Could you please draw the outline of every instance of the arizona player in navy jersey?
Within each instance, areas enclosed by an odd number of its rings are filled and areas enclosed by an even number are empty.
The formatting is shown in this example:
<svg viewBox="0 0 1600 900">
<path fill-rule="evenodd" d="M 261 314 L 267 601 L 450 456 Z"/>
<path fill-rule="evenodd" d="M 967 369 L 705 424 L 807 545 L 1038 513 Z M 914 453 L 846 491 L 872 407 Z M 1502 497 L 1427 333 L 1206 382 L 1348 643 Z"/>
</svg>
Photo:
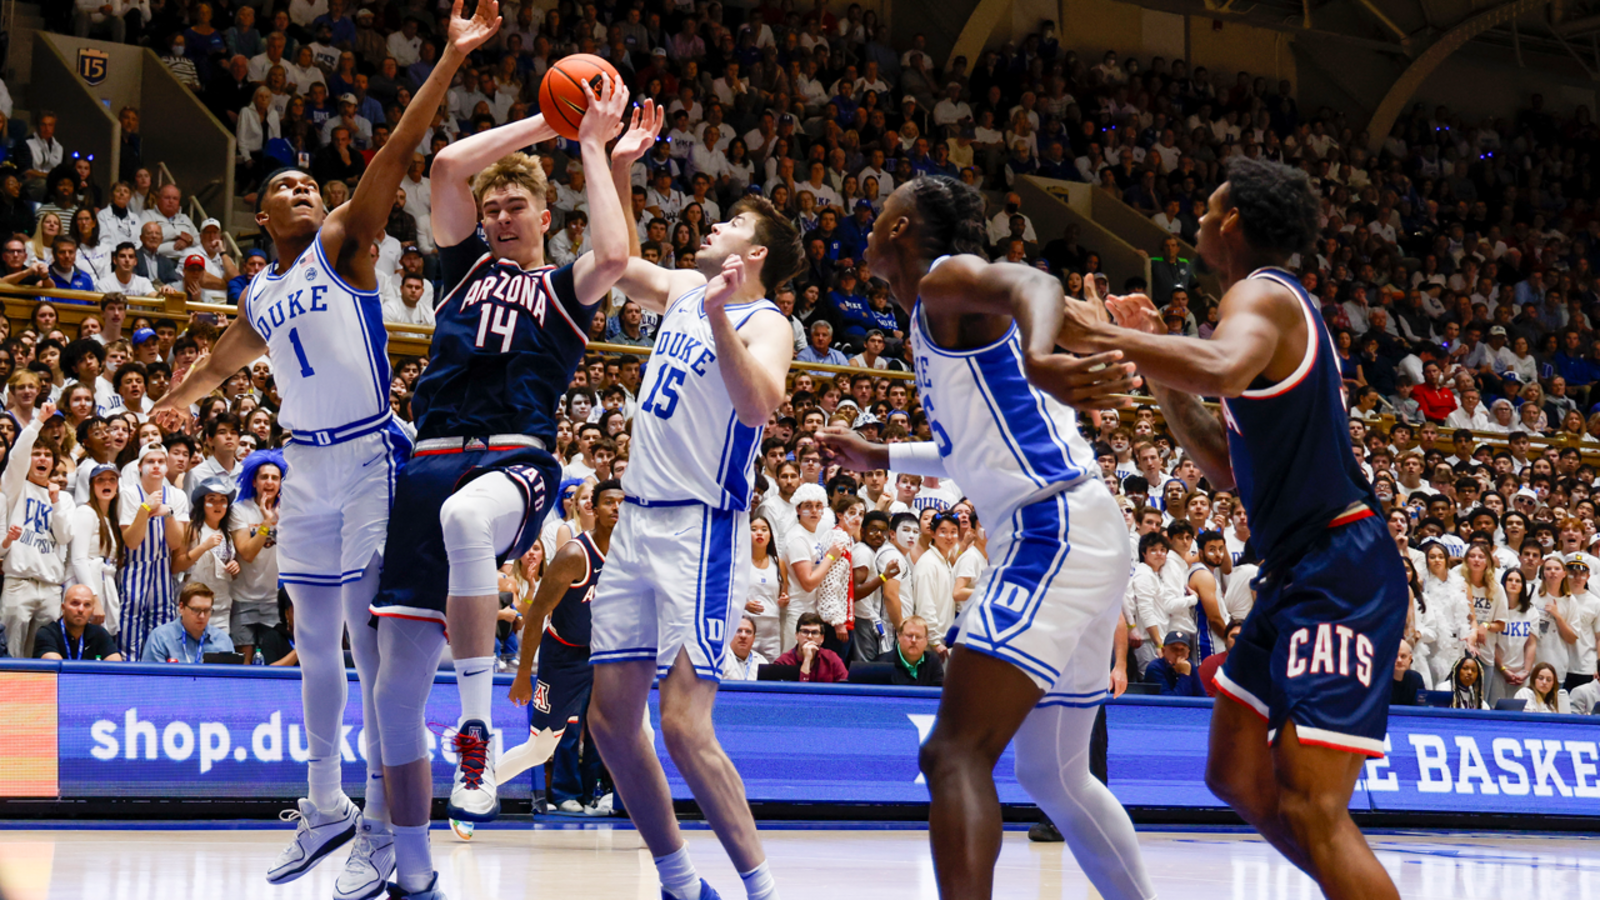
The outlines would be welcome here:
<svg viewBox="0 0 1600 900">
<path fill-rule="evenodd" d="M 992 772 L 1006 745 L 1015 743 L 1017 779 L 1059 828 L 1099 895 L 1120 900 L 1147 900 L 1154 896 L 1131 821 L 1116 799 L 1089 771 L 1089 745 L 1099 705 L 1127 684 L 1108 674 L 1128 575 L 1127 532 L 1072 409 L 1119 406 L 1118 394 L 1138 384 L 1114 351 L 1080 360 L 1053 352 L 1063 310 L 1068 304 L 1059 281 L 1029 266 L 989 262 L 982 254 L 983 197 L 954 179 L 924 175 L 896 188 L 867 238 L 866 257 L 909 317 L 917 385 L 934 441 L 872 445 L 845 428 L 829 429 L 817 435 L 855 470 L 883 469 L 944 477 L 978 488 L 970 499 L 988 527 L 989 568 L 974 587 L 949 659 L 938 717 L 920 757 L 931 795 L 930 833 L 940 894 L 947 898 L 989 898 L 1003 829 Z M 1059 383 L 1052 397 L 1029 383 L 1047 374 Z"/>
<path fill-rule="evenodd" d="M 1353 456 L 1335 348 L 1315 303 L 1282 264 L 1310 245 L 1317 232 L 1318 199 L 1303 171 L 1242 157 L 1228 164 L 1228 180 L 1212 194 L 1199 231 L 1198 249 L 1227 284 L 1216 329 L 1209 341 L 1168 335 L 1149 297 L 1136 295 L 1107 300 L 1120 328 L 1071 308 L 1060 342 L 1079 352 L 1120 349 L 1152 386 L 1169 426 L 1215 489 L 1235 489 L 1248 514 L 1252 540 L 1262 556 L 1256 603 L 1217 680 L 1220 695 L 1211 719 L 1207 785 L 1333 898 L 1395 898 L 1398 892 L 1346 810 L 1367 758 L 1384 756 L 1389 683 L 1408 609 L 1406 577 L 1375 495 Z M 1199 402 L 1199 396 L 1222 397 L 1222 422 Z"/>
<path fill-rule="evenodd" d="M 623 501 L 621 482 L 613 479 L 598 483 L 593 492 L 594 527 L 558 550 L 548 566 L 523 621 L 528 624 L 520 650 L 519 666 L 509 696 L 515 705 L 528 707 L 530 740 L 502 757 L 500 774 L 505 779 L 549 759 L 571 721 L 580 721 L 587 708 L 593 682 L 593 670 L 589 663 L 591 622 L 590 607 Z M 536 650 L 539 658 L 539 672 L 536 684 L 530 676 Z M 532 629 L 549 619 L 542 633 Z"/>
<path fill-rule="evenodd" d="M 153 411 L 164 428 L 174 429 L 187 417 L 189 407 L 269 350 L 282 400 L 280 419 L 292 434 L 281 498 L 279 571 L 294 604 L 309 759 L 309 797 L 299 802 L 295 838 L 268 870 L 268 882 L 279 884 L 299 878 L 344 843 L 356 840 L 344 870 L 335 881 L 335 898 L 373 897 L 382 891 L 394 862 L 376 728 L 366 728 L 366 810 L 359 810 L 341 789 L 341 733 L 347 688 L 342 639 L 347 630 L 361 686 L 364 722 L 378 721 L 371 693 L 378 668 L 378 636 L 368 627 L 404 439 L 390 416 L 387 344 L 372 247 L 385 228 L 397 190 L 461 62 L 500 28 L 497 0 L 480 0 L 472 18 L 462 18 L 462 0 L 455 0 L 443 54 L 394 129 L 391 141 L 373 155 L 350 201 L 329 212 L 314 178 L 301 169 L 272 172 L 259 189 L 257 222 L 272 240 L 278 262 L 255 275 L 239 302 L 239 314 L 214 346 L 209 361 L 172 386 Z"/>
<path fill-rule="evenodd" d="M 398 484 L 390 541 L 405 551 L 388 560 L 374 605 L 382 660 L 376 688 L 383 754 L 395 820 L 397 882 L 405 896 L 433 898 L 436 881 L 426 839 L 432 792 L 426 724 L 421 713 L 448 633 L 463 701 L 455 747 L 460 757 L 449 807 L 450 817 L 474 822 L 492 819 L 499 809 L 488 745 L 499 562 L 523 554 L 535 539 L 561 477 L 554 455 L 558 399 L 581 360 L 592 315 L 627 263 L 626 219 L 613 187 L 602 180 L 588 193 L 592 234 L 609 239 L 564 268 L 544 266 L 543 238 L 551 216 L 545 207 L 546 185 L 538 160 L 512 150 L 553 135 L 540 117 L 469 138 L 442 150 L 434 163 L 432 225 L 450 289 L 437 309 L 430 365 L 419 380 L 412 404 L 418 427 L 416 452 Z M 585 83 L 590 106 L 578 129 L 581 154 L 592 172 L 609 166 L 606 144 L 619 131 L 629 95 L 624 85 L 603 80 L 596 93 Z M 626 146 L 654 143 L 648 122 L 642 135 Z"/>
</svg>

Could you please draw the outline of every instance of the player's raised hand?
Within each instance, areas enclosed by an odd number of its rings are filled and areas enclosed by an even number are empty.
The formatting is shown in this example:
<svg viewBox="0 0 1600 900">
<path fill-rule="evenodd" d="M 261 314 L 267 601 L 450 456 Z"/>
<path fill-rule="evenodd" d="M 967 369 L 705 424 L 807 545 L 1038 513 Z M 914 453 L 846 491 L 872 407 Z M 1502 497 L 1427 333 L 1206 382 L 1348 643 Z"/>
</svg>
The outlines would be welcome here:
<svg viewBox="0 0 1600 900">
<path fill-rule="evenodd" d="M 448 27 L 449 48 L 463 55 L 471 53 L 499 31 L 501 24 L 498 0 L 479 0 L 474 15 L 470 18 L 462 16 L 464 0 L 454 0 Z"/>
<path fill-rule="evenodd" d="M 646 98 L 642 104 L 633 110 L 630 124 L 612 149 L 612 166 L 626 165 L 630 166 L 645 155 L 654 145 L 663 126 L 665 109 L 654 104 L 653 99 Z"/>
<path fill-rule="evenodd" d="M 743 258 L 737 254 L 729 254 L 720 271 L 707 285 L 702 306 L 707 310 L 721 309 L 736 296 L 744 282 L 746 272 Z"/>
<path fill-rule="evenodd" d="M 602 83 L 600 95 L 596 96 L 591 84 L 585 81 L 580 84 L 588 104 L 579 126 L 579 142 L 597 142 L 602 145 L 616 136 L 622 126 L 623 117 L 626 113 L 629 90 L 619 81 L 602 74 L 600 78 Z"/>
<path fill-rule="evenodd" d="M 824 449 L 831 452 L 843 467 L 860 472 L 887 467 L 887 445 L 868 442 L 853 430 L 842 425 L 829 425 L 817 431 L 814 436 Z"/>
<path fill-rule="evenodd" d="M 1121 363 L 1122 351 L 1110 351 L 1081 358 L 1058 353 L 1041 359 L 1030 359 L 1026 365 L 1028 381 L 1063 403 L 1078 409 L 1109 409 L 1131 407 L 1134 401 L 1116 395 L 1125 395 L 1142 384 L 1131 363 Z"/>
</svg>

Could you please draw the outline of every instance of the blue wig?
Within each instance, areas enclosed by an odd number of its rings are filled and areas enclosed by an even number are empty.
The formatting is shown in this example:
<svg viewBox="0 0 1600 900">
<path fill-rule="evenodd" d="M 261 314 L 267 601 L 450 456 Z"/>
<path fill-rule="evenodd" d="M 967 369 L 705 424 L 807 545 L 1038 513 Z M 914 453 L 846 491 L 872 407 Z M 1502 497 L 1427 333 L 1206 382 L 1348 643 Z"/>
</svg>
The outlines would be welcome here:
<svg viewBox="0 0 1600 900">
<path fill-rule="evenodd" d="M 261 466 L 271 464 L 279 468 L 281 474 L 287 475 L 287 465 L 282 451 L 278 449 L 254 450 L 244 459 L 238 481 L 239 487 L 238 500 L 241 502 L 255 499 L 254 477 Z"/>
</svg>

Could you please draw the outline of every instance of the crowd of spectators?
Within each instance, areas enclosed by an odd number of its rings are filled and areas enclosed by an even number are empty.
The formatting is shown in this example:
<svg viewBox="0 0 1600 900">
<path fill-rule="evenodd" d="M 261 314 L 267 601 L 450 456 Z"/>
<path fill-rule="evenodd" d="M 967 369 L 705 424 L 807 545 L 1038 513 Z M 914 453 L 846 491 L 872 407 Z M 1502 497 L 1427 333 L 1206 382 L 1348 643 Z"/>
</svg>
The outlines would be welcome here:
<svg viewBox="0 0 1600 900">
<path fill-rule="evenodd" d="M 752 518 L 752 589 L 733 637 L 726 678 L 755 678 L 763 665 L 794 666 L 803 681 L 837 681 L 860 662 L 887 662 L 897 683 L 938 684 L 954 625 L 985 571 L 985 531 L 960 484 L 905 474 L 841 471 L 814 437 L 827 424 L 883 441 L 928 439 L 928 425 L 908 369 L 907 319 L 861 258 L 865 236 L 893 187 L 920 173 L 947 174 L 988 191 L 987 255 L 1055 273 L 1068 297 L 1083 298 L 1088 277 L 1113 287 L 1075 231 L 1038 233 L 1015 182 L 1026 175 L 1085 182 L 1116 195 L 1172 236 L 1151 253 L 1148 278 L 1121 278 L 1115 289 L 1147 289 L 1176 333 L 1209 336 L 1217 311 L 1191 250 L 1209 198 L 1236 154 L 1304 166 L 1324 200 L 1321 241 L 1289 263 L 1334 332 L 1351 399 L 1352 435 L 1414 579 L 1406 645 L 1394 673 L 1397 703 L 1450 691 L 1453 705 L 1479 707 L 1522 694 L 1532 708 L 1591 712 L 1600 598 L 1586 586 L 1596 536 L 1587 445 L 1600 449 L 1594 267 L 1600 244 L 1592 154 L 1599 134 L 1588 109 L 1549 111 L 1537 95 L 1513 117 L 1472 119 L 1443 108 L 1413 107 L 1377 147 L 1334 109 L 1302 114 L 1290 84 L 1158 58 L 1091 57 L 1062 46 L 1050 21 L 1020 42 L 940 65 L 917 39 L 893 48 L 873 11 L 777 3 L 739 11 L 713 3 L 532 4 L 507 1 L 504 30 L 459 75 L 402 184 L 377 254 L 387 320 L 423 329 L 441 292 L 428 220 L 431 159 L 456 137 L 537 113 L 537 84 L 552 61 L 569 52 L 598 52 L 668 111 L 667 137 L 636 167 L 630 207 L 647 259 L 689 267 L 705 233 L 744 191 L 761 192 L 796 219 L 808 254 L 805 270 L 773 297 L 793 321 L 797 361 L 859 366 L 847 373 L 796 370 L 763 438 Z M 209 344 L 227 317 L 132 321 L 115 297 L 75 335 L 60 334 L 47 303 L 0 351 L 0 371 L 34 372 L 66 414 L 34 416 L 45 391 L 13 386 L 0 430 L 9 450 L 38 418 L 62 451 L 63 496 L 96 511 L 128 498 L 91 499 L 101 464 L 119 465 L 124 486 L 140 480 L 146 440 L 166 449 L 166 480 L 185 501 L 173 542 L 169 613 L 198 647 L 201 594 L 179 596 L 180 572 L 208 571 L 211 629 L 252 651 L 293 628 L 275 598 L 237 589 L 251 549 L 271 545 L 273 484 L 254 485 L 253 507 L 223 491 L 249 457 L 281 444 L 269 363 L 263 359 L 198 408 L 190 430 L 166 436 L 140 414 Z M 330 206 L 344 202 L 437 57 L 436 14 L 427 4 L 297 0 L 284 9 L 244 2 L 125 4 L 111 17 L 85 3 L 77 28 L 151 46 L 238 138 L 241 186 L 285 162 L 314 171 Z M 1128 678 L 1161 693 L 1204 694 L 1253 600 L 1248 520 L 1231 492 L 1211 490 L 1148 409 L 1083 422 L 1129 525 Z M 155 188 L 138 152 L 138 112 L 125 109 L 121 180 L 102 191 L 41 115 L 28 139 L 1 147 L 0 214 L 19 237 L 5 245 L 3 281 L 78 286 L 129 295 L 175 290 L 233 299 L 273 255 L 269 246 L 229 259 L 213 224 L 182 221 L 177 186 Z M 515 655 L 518 614 L 558 543 L 589 526 L 593 484 L 625 471 L 642 358 L 593 354 L 564 396 L 558 448 L 567 477 L 543 541 L 504 572 L 502 653 Z M 549 175 L 547 260 L 562 265 L 588 249 L 583 170 L 571 145 L 555 140 L 536 148 Z M 79 619 L 99 620 L 119 642 L 129 599 L 85 601 L 64 575 L 51 603 L 32 604 L 67 639 L 83 641 Z M 655 317 L 614 291 L 591 336 L 640 349 L 652 345 Z M 398 359 L 391 398 L 402 421 L 425 359 Z M 126 527 L 110 530 L 101 583 L 126 581 Z M 1534 451 L 1530 437 L 1564 437 L 1567 447 Z"/>
</svg>

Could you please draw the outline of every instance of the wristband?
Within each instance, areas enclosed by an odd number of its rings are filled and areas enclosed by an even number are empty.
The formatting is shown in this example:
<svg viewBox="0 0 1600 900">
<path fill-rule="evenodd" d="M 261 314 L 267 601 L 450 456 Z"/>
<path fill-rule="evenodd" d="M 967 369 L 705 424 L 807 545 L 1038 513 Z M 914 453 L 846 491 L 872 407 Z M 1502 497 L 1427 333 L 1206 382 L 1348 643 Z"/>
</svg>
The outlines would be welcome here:
<svg viewBox="0 0 1600 900">
<path fill-rule="evenodd" d="M 824 563 L 827 564 L 831 563 L 836 558 L 831 554 L 825 555 Z"/>
<path fill-rule="evenodd" d="M 256 532 L 257 536 L 265 537 L 271 532 L 267 525 L 263 524 L 257 527 Z"/>
<path fill-rule="evenodd" d="M 883 573 L 880 573 L 880 582 L 885 583 L 887 579 L 887 575 Z"/>
<path fill-rule="evenodd" d="M 153 513 L 153 509 L 146 503 L 142 503 L 139 508 L 148 515 Z"/>
</svg>

